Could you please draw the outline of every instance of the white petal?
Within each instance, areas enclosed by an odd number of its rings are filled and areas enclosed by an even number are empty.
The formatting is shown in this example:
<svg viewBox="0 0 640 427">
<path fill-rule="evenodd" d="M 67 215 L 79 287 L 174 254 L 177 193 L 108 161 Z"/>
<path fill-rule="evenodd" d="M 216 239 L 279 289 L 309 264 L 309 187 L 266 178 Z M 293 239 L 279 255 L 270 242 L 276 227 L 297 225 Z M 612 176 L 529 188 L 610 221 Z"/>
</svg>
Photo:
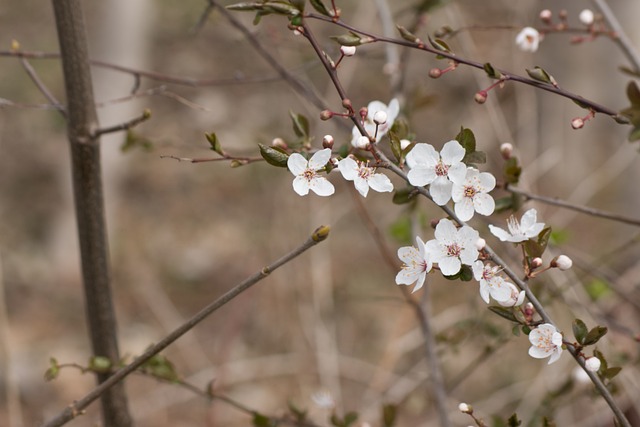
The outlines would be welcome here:
<svg viewBox="0 0 640 427">
<path fill-rule="evenodd" d="M 415 263 L 419 263 L 421 259 L 419 252 L 416 248 L 409 246 L 404 247 L 400 247 L 397 252 L 398 257 L 404 264 L 409 265 Z"/>
<path fill-rule="evenodd" d="M 456 163 L 450 167 L 447 174 L 449 179 L 454 183 L 459 185 L 463 185 L 466 176 L 467 170 L 467 166 L 463 163 Z"/>
<path fill-rule="evenodd" d="M 496 184 L 496 180 L 494 176 L 491 174 L 487 172 L 481 172 L 483 173 L 479 173 L 479 181 L 483 192 L 488 192 L 494 189 Z"/>
<path fill-rule="evenodd" d="M 415 186 L 424 186 L 432 183 L 436 176 L 434 169 L 420 164 L 418 164 L 410 170 L 407 175 L 410 183 Z"/>
<path fill-rule="evenodd" d="M 297 176 L 302 174 L 307 169 L 308 165 L 307 161 L 301 154 L 297 153 L 292 153 L 289 157 L 287 161 L 287 165 L 292 174 Z"/>
<path fill-rule="evenodd" d="M 368 118 L 372 118 L 376 111 L 387 111 L 388 106 L 380 101 L 374 100 L 369 103 L 367 107 L 368 112 L 367 115 Z"/>
<path fill-rule="evenodd" d="M 493 198 L 489 195 L 485 193 L 478 193 L 473 199 L 473 204 L 475 209 L 479 214 L 488 216 L 494 213 L 495 207 L 495 202 Z"/>
<path fill-rule="evenodd" d="M 399 113 L 399 103 L 397 99 L 393 98 L 390 102 L 386 110 L 388 116 L 387 121 L 387 123 L 393 123 L 397 117 Z"/>
<path fill-rule="evenodd" d="M 407 162 L 411 168 L 416 166 L 411 166 L 411 162 L 417 165 L 422 165 L 435 167 L 439 163 L 440 157 L 434 147 L 429 144 L 423 143 L 417 143 L 412 149 L 406 156 Z"/>
<path fill-rule="evenodd" d="M 483 280 L 480 285 L 479 291 L 482 299 L 488 304 L 490 303 L 488 286 L 486 285 L 486 281 Z"/>
<path fill-rule="evenodd" d="M 349 157 L 343 159 L 338 162 L 338 168 L 344 178 L 349 181 L 353 181 L 358 175 L 358 165 L 356 161 Z"/>
<path fill-rule="evenodd" d="M 562 348 L 561 347 L 557 347 L 555 351 L 552 354 L 548 362 L 548 364 L 551 364 L 558 360 L 561 356 L 562 352 Z"/>
<path fill-rule="evenodd" d="M 315 193 L 320 196 L 328 196 L 332 195 L 335 191 L 334 187 L 326 178 L 322 177 L 313 178 L 309 184 L 309 188 Z"/>
<path fill-rule="evenodd" d="M 528 229 L 533 226 L 536 222 L 537 218 L 537 213 L 536 209 L 529 209 L 523 214 L 520 222 L 522 230 L 523 229 Z"/>
<path fill-rule="evenodd" d="M 310 189 L 309 183 L 306 179 L 300 176 L 299 176 L 294 179 L 293 184 L 294 191 L 301 196 L 306 196 L 309 192 L 309 187 Z"/>
<path fill-rule="evenodd" d="M 364 197 L 366 197 L 368 193 L 369 189 L 369 185 L 367 181 L 359 176 L 357 176 L 354 181 L 354 185 L 358 192 Z"/>
<path fill-rule="evenodd" d="M 457 230 L 453 222 L 447 219 L 443 219 L 438 222 L 435 230 L 434 235 L 438 242 L 446 244 L 450 244 L 456 241 L 457 234 Z"/>
<path fill-rule="evenodd" d="M 386 175 L 377 173 L 369 178 L 368 183 L 370 187 L 374 190 L 378 192 L 390 192 L 394 189 L 393 185 L 390 180 Z"/>
<path fill-rule="evenodd" d="M 456 274 L 460 271 L 461 267 L 461 263 L 459 259 L 455 257 L 446 257 L 439 262 L 438 265 L 440 269 L 442 274 L 446 276 L 451 276 Z"/>
<path fill-rule="evenodd" d="M 416 280 L 416 285 L 412 291 L 412 293 L 414 293 L 420 289 L 422 288 L 426 278 L 426 274 L 427 273 L 423 272 L 419 275 L 417 282 Z"/>
<path fill-rule="evenodd" d="M 421 274 L 420 270 L 403 268 L 397 273 L 395 280 L 397 285 L 410 285 L 416 282 L 419 278 Z"/>
<path fill-rule="evenodd" d="M 329 161 L 331 157 L 331 149 L 328 148 L 318 151 L 313 155 L 309 161 L 309 168 L 316 170 L 322 169 Z"/>
<path fill-rule="evenodd" d="M 489 227 L 491 233 L 502 241 L 513 241 L 509 239 L 512 237 L 510 233 L 499 227 L 492 225 L 487 226 Z"/>
<path fill-rule="evenodd" d="M 439 176 L 431 183 L 430 188 L 430 193 L 435 203 L 441 206 L 446 205 L 451 198 L 453 185 L 449 180 L 448 181 L 445 177 Z"/>
<path fill-rule="evenodd" d="M 532 345 L 529 349 L 528 353 L 531 357 L 540 359 L 548 357 L 551 353 L 551 352 L 541 348 L 533 346 Z"/>
<path fill-rule="evenodd" d="M 459 243 L 466 247 L 473 248 L 475 251 L 475 242 L 479 239 L 479 235 L 478 231 L 469 226 L 462 226 L 458 231 L 457 236 Z"/>
<path fill-rule="evenodd" d="M 472 199 L 465 197 L 459 202 L 455 203 L 454 209 L 456 214 L 461 221 L 468 221 L 473 217 L 475 212 L 473 204 Z"/>
<path fill-rule="evenodd" d="M 472 265 L 472 269 L 474 276 L 475 280 L 480 281 L 482 278 L 484 271 L 484 264 L 482 261 L 478 260 Z"/>
<path fill-rule="evenodd" d="M 475 248 L 476 247 L 467 247 L 463 248 L 460 255 L 460 259 L 463 264 L 472 266 L 471 265 L 478 259 L 479 253 Z"/>
<path fill-rule="evenodd" d="M 461 162 L 465 155 L 465 150 L 457 140 L 451 140 L 446 143 L 440 153 L 440 155 L 444 163 L 448 165 L 452 165 L 455 163 Z"/>
</svg>

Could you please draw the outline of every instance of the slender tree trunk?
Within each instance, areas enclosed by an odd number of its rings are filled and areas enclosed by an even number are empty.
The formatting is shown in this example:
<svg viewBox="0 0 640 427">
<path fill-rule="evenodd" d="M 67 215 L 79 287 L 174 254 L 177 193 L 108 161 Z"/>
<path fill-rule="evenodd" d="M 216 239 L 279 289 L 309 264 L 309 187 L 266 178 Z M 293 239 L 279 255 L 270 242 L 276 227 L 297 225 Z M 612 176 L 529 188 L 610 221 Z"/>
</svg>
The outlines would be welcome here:
<svg viewBox="0 0 640 427">
<path fill-rule="evenodd" d="M 67 100 L 68 135 L 71 149 L 74 198 L 78 228 L 87 316 L 94 355 L 108 358 L 117 364 L 119 356 L 116 334 L 116 324 L 110 288 L 109 265 L 102 189 L 99 138 L 94 135 L 98 125 L 94 101 L 84 20 L 79 0 L 53 0 L 53 4 L 61 52 Z M 104 425 L 108 427 L 130 427 L 132 423 L 128 410 L 124 384 L 120 383 L 101 396 Z M 98 381 L 102 382 L 108 378 L 109 374 L 98 374 Z"/>
</svg>

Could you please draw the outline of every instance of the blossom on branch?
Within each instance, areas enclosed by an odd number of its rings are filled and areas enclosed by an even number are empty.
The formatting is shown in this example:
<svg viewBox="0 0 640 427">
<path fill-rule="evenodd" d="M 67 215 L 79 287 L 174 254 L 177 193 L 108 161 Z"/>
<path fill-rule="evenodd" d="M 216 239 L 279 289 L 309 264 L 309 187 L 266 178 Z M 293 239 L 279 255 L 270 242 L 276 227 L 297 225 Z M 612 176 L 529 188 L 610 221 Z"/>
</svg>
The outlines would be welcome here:
<svg viewBox="0 0 640 427">
<path fill-rule="evenodd" d="M 524 27 L 516 37 L 515 42 L 519 49 L 526 52 L 536 52 L 538 48 L 539 44 L 541 40 L 541 36 L 539 32 L 534 28 L 530 27 Z"/>
<path fill-rule="evenodd" d="M 466 175 L 462 178 L 456 175 L 451 177 L 453 182 L 452 193 L 452 198 L 455 204 L 454 208 L 456 213 L 460 220 L 466 221 L 472 218 L 475 212 L 487 216 L 492 214 L 495 209 L 495 200 L 487 193 L 494 189 L 496 183 L 496 179 L 492 174 L 485 172 L 480 173 L 476 168 L 468 167 L 466 171 Z"/>
<path fill-rule="evenodd" d="M 294 153 L 290 155 L 287 161 L 288 168 L 295 177 L 293 183 L 293 187 L 295 192 L 302 196 L 308 195 L 310 189 L 319 196 L 329 196 L 333 194 L 335 190 L 334 186 L 325 178 L 319 175 L 318 171 L 325 167 L 331 157 L 331 149 L 327 148 L 315 153 L 308 162 L 300 153 Z"/>
<path fill-rule="evenodd" d="M 478 260 L 472 266 L 474 277 L 480 284 L 480 294 L 483 300 L 488 304 L 490 301 L 490 297 L 497 301 L 505 302 L 510 300 L 512 296 L 512 290 L 509 286 L 509 284 L 505 279 L 498 275 L 500 268 L 496 266 L 485 265 L 482 261 Z"/>
<path fill-rule="evenodd" d="M 536 209 L 530 209 L 523 214 L 520 222 L 511 215 L 507 221 L 508 232 L 497 226 L 489 225 L 490 232 L 502 241 L 518 243 L 538 236 L 538 234 L 544 229 L 545 223 L 537 223 L 537 213 Z"/>
<path fill-rule="evenodd" d="M 363 125 L 368 135 L 376 138 L 376 142 L 379 142 L 392 126 L 399 113 L 399 101 L 395 98 L 390 101 L 388 106 L 380 101 L 373 101 L 368 104 L 367 111 L 367 115 L 363 123 Z M 352 136 L 351 145 L 357 148 L 361 148 L 358 141 L 361 136 L 359 129 L 354 125 L 352 132 Z M 378 112 L 384 112 L 386 115 L 386 120 L 384 124 L 377 125 L 374 121 L 374 115 Z"/>
<path fill-rule="evenodd" d="M 349 157 L 339 161 L 338 168 L 344 178 L 349 181 L 354 181 L 355 187 L 362 196 L 366 197 L 370 188 L 379 192 L 389 192 L 393 191 L 393 185 L 387 176 L 379 173 L 375 173 L 376 168 L 370 167 L 364 162 L 357 161 Z"/>
<path fill-rule="evenodd" d="M 465 150 L 458 141 L 452 140 L 445 143 L 439 154 L 432 145 L 423 143 L 416 144 L 412 150 L 407 154 L 406 159 L 407 164 L 411 169 L 407 174 L 410 184 L 417 186 L 421 186 L 430 185 L 430 193 L 435 203 L 441 206 L 445 205 L 451 198 L 452 186 L 453 179 L 464 179 L 466 172 L 466 166 L 462 161 L 465 155 Z"/>
<path fill-rule="evenodd" d="M 526 295 L 524 290 L 520 290 L 513 284 L 509 282 L 505 281 L 502 285 L 510 289 L 510 295 L 508 299 L 504 300 L 496 300 L 501 306 L 508 307 L 514 307 L 522 305 L 524 301 Z"/>
<path fill-rule="evenodd" d="M 556 361 L 560 358 L 562 351 L 563 337 L 553 324 L 545 323 L 532 330 L 529 335 L 529 339 L 532 345 L 528 352 L 531 357 L 540 359 L 543 358 L 550 357 L 548 364 L 550 364 Z"/>
<path fill-rule="evenodd" d="M 426 278 L 426 274 L 431 270 L 432 264 L 429 255 L 426 251 L 424 242 L 418 237 L 416 237 L 417 248 L 410 246 L 399 248 L 397 253 L 400 260 L 404 263 L 401 269 L 396 276 L 396 284 L 401 285 L 409 285 L 417 283 L 412 292 L 415 292 L 422 287 Z"/>
<path fill-rule="evenodd" d="M 447 219 L 441 219 L 437 225 L 434 233 L 435 239 L 427 242 L 425 246 L 432 262 L 436 263 L 444 276 L 451 276 L 457 274 L 460 270 L 463 264 L 472 266 L 480 254 L 476 248 L 476 243 L 479 238 L 479 232 L 468 226 L 464 226 L 459 229 L 457 229 L 453 222 Z"/>
</svg>

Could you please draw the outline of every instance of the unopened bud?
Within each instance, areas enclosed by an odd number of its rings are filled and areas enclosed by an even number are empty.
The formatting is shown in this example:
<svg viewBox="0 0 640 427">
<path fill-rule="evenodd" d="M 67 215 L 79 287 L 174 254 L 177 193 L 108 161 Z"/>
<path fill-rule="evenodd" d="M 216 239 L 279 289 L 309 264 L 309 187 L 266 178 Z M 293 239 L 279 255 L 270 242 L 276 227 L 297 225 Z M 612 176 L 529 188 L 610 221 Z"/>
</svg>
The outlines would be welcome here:
<svg viewBox="0 0 640 427">
<path fill-rule="evenodd" d="M 274 147 L 282 148 L 283 149 L 287 149 L 288 147 L 288 146 L 285 141 L 281 138 L 279 137 L 277 137 L 273 139 L 271 145 Z"/>
<path fill-rule="evenodd" d="M 401 150 L 405 150 L 411 143 L 411 141 L 407 139 L 402 139 L 401 141 L 400 139 L 400 144 Z"/>
<path fill-rule="evenodd" d="M 581 118 L 574 118 L 571 122 L 571 127 L 574 129 L 581 129 L 584 125 L 584 120 Z"/>
<path fill-rule="evenodd" d="M 387 121 L 387 113 L 384 111 L 377 111 L 374 113 L 373 120 L 377 125 L 382 125 L 386 123 Z"/>
<path fill-rule="evenodd" d="M 545 9 L 540 12 L 539 17 L 541 21 L 547 24 L 550 24 L 552 19 L 552 13 L 549 9 Z"/>
<path fill-rule="evenodd" d="M 345 56 L 349 56 L 347 57 L 353 56 L 356 52 L 356 46 L 341 46 L 340 49 L 341 53 Z"/>
<path fill-rule="evenodd" d="M 356 148 L 363 149 L 367 149 L 370 143 L 370 141 L 368 137 L 366 136 L 361 136 L 357 139 L 356 144 Z"/>
<path fill-rule="evenodd" d="M 585 367 L 588 371 L 592 372 L 596 372 L 600 369 L 601 365 L 601 362 L 599 358 L 595 357 L 590 357 L 585 360 Z"/>
<path fill-rule="evenodd" d="M 332 135 L 325 135 L 323 138 L 322 144 L 323 148 L 333 148 L 334 143 L 334 139 Z"/>
<path fill-rule="evenodd" d="M 558 15 L 561 20 L 566 20 L 568 16 L 568 13 L 566 9 L 563 9 L 559 11 Z"/>
<path fill-rule="evenodd" d="M 429 76 L 434 79 L 439 78 L 442 74 L 442 70 L 438 68 L 432 68 L 429 72 Z"/>
<path fill-rule="evenodd" d="M 500 147 L 500 153 L 504 160 L 508 160 L 512 157 L 513 149 L 513 145 L 510 143 L 502 143 Z"/>
<path fill-rule="evenodd" d="M 535 309 L 532 303 L 528 302 L 524 307 L 524 314 L 527 319 L 531 319 L 535 313 Z"/>
<path fill-rule="evenodd" d="M 475 94 L 474 99 L 478 104 L 483 104 L 486 102 L 487 98 L 488 95 L 486 91 L 480 91 Z"/>
<path fill-rule="evenodd" d="M 459 408 L 460 412 L 467 414 L 472 414 L 473 412 L 473 408 L 468 404 L 463 402 L 458 405 L 458 410 Z"/>
<path fill-rule="evenodd" d="M 363 107 L 359 109 L 359 114 L 363 121 L 364 120 L 365 120 L 368 114 L 368 109 L 367 107 Z"/>
<path fill-rule="evenodd" d="M 536 269 L 542 266 L 543 265 L 543 261 L 540 257 L 536 257 L 532 259 L 530 263 L 530 268 L 532 269 Z"/>
<path fill-rule="evenodd" d="M 559 255 L 551 261 L 551 264 L 550 264 L 552 268 L 557 268 L 563 271 L 569 270 L 572 266 L 572 259 L 565 255 Z"/>
<path fill-rule="evenodd" d="M 585 9 L 581 11 L 579 15 L 579 19 L 581 23 L 587 26 L 591 26 L 593 24 L 594 20 L 594 13 L 589 9 Z"/>
<path fill-rule="evenodd" d="M 334 113 L 328 110 L 323 110 L 320 114 L 320 119 L 324 121 L 331 119 L 333 117 Z"/>
<path fill-rule="evenodd" d="M 486 240 L 482 238 L 478 238 L 480 239 L 476 240 L 475 245 L 476 249 L 479 251 L 483 250 L 486 246 Z"/>
<path fill-rule="evenodd" d="M 346 98 L 342 100 L 342 106 L 351 112 L 352 111 L 353 111 L 352 103 L 351 103 L 350 99 Z"/>
</svg>

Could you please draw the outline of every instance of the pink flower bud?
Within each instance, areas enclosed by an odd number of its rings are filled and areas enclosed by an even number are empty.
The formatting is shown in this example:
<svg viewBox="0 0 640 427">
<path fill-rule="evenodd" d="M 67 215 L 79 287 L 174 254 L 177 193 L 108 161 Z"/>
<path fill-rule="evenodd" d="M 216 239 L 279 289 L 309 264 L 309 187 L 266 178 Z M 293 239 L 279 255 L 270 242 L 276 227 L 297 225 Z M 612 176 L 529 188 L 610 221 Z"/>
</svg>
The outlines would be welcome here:
<svg viewBox="0 0 640 427">
<path fill-rule="evenodd" d="M 323 138 L 322 144 L 323 148 L 333 148 L 334 143 L 334 139 L 332 135 L 325 135 Z"/>
<path fill-rule="evenodd" d="M 278 137 L 277 137 L 272 140 L 272 146 L 284 149 L 287 149 L 288 147 L 286 143 L 282 138 Z"/>
<path fill-rule="evenodd" d="M 578 117 L 579 118 L 574 118 L 571 122 L 571 127 L 574 129 L 579 129 L 583 127 L 584 125 L 584 121 L 583 119 Z"/>
<path fill-rule="evenodd" d="M 442 74 L 442 70 L 441 70 L 438 68 L 432 68 L 429 72 L 429 76 L 434 79 L 439 78 Z"/>
<path fill-rule="evenodd" d="M 357 141 L 356 143 L 356 147 L 360 149 L 367 149 L 370 143 L 370 141 L 368 137 L 364 136 L 360 136 Z"/>
<path fill-rule="evenodd" d="M 478 104 L 484 104 L 486 101 L 488 96 L 486 91 L 480 91 L 475 94 L 474 99 Z"/>
<path fill-rule="evenodd" d="M 500 152 L 503 158 L 503 159 L 508 160 L 512 157 L 513 148 L 512 144 L 508 143 L 502 143 L 500 147 Z"/>
<path fill-rule="evenodd" d="M 345 56 L 349 56 L 347 57 L 353 56 L 356 52 L 356 46 L 341 46 L 340 49 L 341 53 Z"/>
<path fill-rule="evenodd" d="M 320 114 L 320 119 L 324 121 L 331 119 L 333 117 L 334 113 L 328 110 L 323 110 Z"/>
<path fill-rule="evenodd" d="M 542 266 L 543 262 L 541 258 L 540 257 L 536 257 L 531 260 L 530 267 L 532 269 L 536 269 Z"/>
<path fill-rule="evenodd" d="M 552 19 L 552 13 L 549 9 L 545 9 L 540 12 L 539 17 L 543 23 L 550 24 Z"/>
<path fill-rule="evenodd" d="M 589 9 L 585 9 L 580 12 L 579 17 L 580 22 L 585 25 L 588 26 L 592 25 L 594 21 L 594 13 Z"/>
<path fill-rule="evenodd" d="M 601 363 L 600 359 L 596 357 L 590 357 L 585 360 L 585 367 L 588 371 L 592 372 L 596 372 L 600 369 Z"/>
<path fill-rule="evenodd" d="M 551 267 L 553 268 L 557 268 L 563 271 L 569 270 L 572 266 L 572 259 L 565 255 L 561 255 L 554 258 L 551 262 Z"/>
</svg>

